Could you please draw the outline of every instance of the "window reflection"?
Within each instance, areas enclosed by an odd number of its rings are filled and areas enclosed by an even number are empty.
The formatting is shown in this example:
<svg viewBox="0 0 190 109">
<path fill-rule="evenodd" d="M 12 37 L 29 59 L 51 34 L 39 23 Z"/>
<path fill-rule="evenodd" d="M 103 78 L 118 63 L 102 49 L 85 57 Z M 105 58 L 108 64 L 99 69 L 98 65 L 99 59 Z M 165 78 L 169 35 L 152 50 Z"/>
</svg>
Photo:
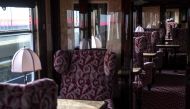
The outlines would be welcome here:
<svg viewBox="0 0 190 109">
<path fill-rule="evenodd" d="M 31 28 L 31 21 L 32 23 L 31 19 L 32 19 L 30 15 L 30 9 L 28 8 L 18 8 L 10 7 L 6 7 L 6 10 L 2 10 L 4 9 L 0 8 L 0 32 L 12 31 L 25 30 L 30 30 Z M 23 13 L 21 14 L 17 15 L 19 14 L 17 13 Z"/>
<path fill-rule="evenodd" d="M 160 7 L 143 7 L 142 12 L 142 27 L 145 28 L 159 28 L 159 25 L 160 21 L 159 23 L 160 19 Z"/>
</svg>

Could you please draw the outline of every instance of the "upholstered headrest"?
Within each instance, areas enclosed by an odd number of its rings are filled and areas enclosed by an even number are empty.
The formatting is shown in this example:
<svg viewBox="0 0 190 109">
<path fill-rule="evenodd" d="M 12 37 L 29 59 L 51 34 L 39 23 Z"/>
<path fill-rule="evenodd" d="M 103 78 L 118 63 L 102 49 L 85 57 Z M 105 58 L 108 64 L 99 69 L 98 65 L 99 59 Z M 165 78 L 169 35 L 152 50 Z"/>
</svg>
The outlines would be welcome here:
<svg viewBox="0 0 190 109">
<path fill-rule="evenodd" d="M 116 67 L 116 56 L 113 52 L 109 51 L 106 51 L 104 59 L 104 71 L 107 76 L 110 75 L 111 72 L 115 72 L 117 71 L 113 71 L 116 70 L 117 65 Z"/>
<path fill-rule="evenodd" d="M 62 74 L 63 73 L 67 73 L 69 69 L 71 64 L 71 60 L 75 58 L 72 58 L 72 57 L 75 53 L 75 56 L 79 55 L 79 57 L 84 53 L 86 55 L 92 56 L 93 55 L 97 55 L 97 54 L 101 57 L 102 54 L 102 58 L 99 58 L 100 60 L 98 61 L 101 61 L 101 59 L 104 59 L 103 62 L 102 66 L 104 70 L 103 70 L 107 76 L 114 72 L 115 74 L 116 66 L 116 54 L 110 51 L 104 50 L 78 50 L 74 52 L 73 50 L 73 52 L 65 50 L 59 50 L 55 53 L 54 58 L 54 67 L 57 72 Z M 92 59 L 96 59 L 92 57 L 91 59 L 90 57 L 91 61 L 89 62 L 95 62 Z M 78 58 L 78 62 L 80 59 L 84 59 L 82 58 Z M 81 62 L 80 65 L 82 65 Z M 83 56 L 84 58 L 84 55 Z M 86 58 L 87 60 L 87 57 Z M 77 64 L 77 61 L 76 62 Z"/>
<path fill-rule="evenodd" d="M 135 48 L 135 53 L 138 53 L 143 52 L 146 48 L 147 41 L 145 36 L 139 36 L 141 37 L 137 37 L 133 40 L 136 40 L 134 41 L 135 45 L 134 44 Z"/>
<path fill-rule="evenodd" d="M 70 52 L 66 50 L 59 50 L 55 53 L 54 58 L 54 66 L 55 70 L 59 73 L 63 73 L 67 72 L 70 64 L 70 59 L 71 55 L 70 57 Z"/>
</svg>

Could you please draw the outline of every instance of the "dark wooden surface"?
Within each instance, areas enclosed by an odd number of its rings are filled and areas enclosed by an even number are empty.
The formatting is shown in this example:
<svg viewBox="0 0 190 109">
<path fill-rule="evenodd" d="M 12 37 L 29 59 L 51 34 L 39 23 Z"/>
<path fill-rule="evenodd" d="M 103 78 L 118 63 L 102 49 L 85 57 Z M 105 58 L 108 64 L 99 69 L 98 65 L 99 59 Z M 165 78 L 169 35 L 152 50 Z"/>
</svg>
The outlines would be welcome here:
<svg viewBox="0 0 190 109">
<path fill-rule="evenodd" d="M 38 27 L 39 31 L 38 29 L 39 33 L 39 49 L 38 47 L 39 51 L 39 55 L 40 53 L 39 57 L 41 61 L 42 69 L 40 72 L 40 76 L 41 78 L 46 77 L 47 77 L 47 72 L 46 74 L 47 68 L 47 43 L 46 39 L 47 41 L 46 28 L 46 19 L 45 0 L 39 0 L 37 1 L 38 13 L 38 21 L 39 25 L 38 23 L 39 27 L 38 25 L 39 29 Z"/>
<path fill-rule="evenodd" d="M 60 27 L 60 0 L 51 0 L 51 22 L 52 35 L 53 47 L 53 53 L 56 53 L 54 52 L 61 48 L 60 46 L 61 46 L 60 42 L 61 40 L 60 35 L 61 37 L 60 30 L 61 30 Z"/>
</svg>

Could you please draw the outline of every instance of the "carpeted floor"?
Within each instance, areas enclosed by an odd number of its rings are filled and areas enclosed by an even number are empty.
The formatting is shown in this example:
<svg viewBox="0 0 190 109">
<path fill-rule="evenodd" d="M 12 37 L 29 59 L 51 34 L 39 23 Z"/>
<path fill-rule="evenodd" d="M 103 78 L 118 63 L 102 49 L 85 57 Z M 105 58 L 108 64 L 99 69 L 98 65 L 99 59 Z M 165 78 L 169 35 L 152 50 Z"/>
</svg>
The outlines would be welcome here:
<svg viewBox="0 0 190 109">
<path fill-rule="evenodd" d="M 185 75 L 184 77 L 185 71 L 180 71 L 176 72 L 170 71 L 162 71 L 162 74 L 160 74 L 156 75 L 155 82 L 151 90 L 152 91 L 149 91 L 146 89 L 143 90 L 142 101 L 142 109 L 185 109 Z"/>
</svg>

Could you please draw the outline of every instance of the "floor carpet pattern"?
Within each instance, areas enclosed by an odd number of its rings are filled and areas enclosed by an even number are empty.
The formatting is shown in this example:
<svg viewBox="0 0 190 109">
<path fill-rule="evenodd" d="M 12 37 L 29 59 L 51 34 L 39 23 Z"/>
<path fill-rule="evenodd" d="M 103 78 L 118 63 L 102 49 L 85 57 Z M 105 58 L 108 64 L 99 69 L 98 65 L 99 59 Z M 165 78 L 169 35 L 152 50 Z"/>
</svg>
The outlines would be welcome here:
<svg viewBox="0 0 190 109">
<path fill-rule="evenodd" d="M 185 71 L 178 71 L 177 73 L 172 71 L 163 71 L 162 74 L 157 74 L 155 80 L 155 82 L 151 90 L 151 91 L 146 90 L 148 89 L 143 89 L 142 100 L 142 109 L 185 109 L 185 77 L 184 75 Z"/>
</svg>

